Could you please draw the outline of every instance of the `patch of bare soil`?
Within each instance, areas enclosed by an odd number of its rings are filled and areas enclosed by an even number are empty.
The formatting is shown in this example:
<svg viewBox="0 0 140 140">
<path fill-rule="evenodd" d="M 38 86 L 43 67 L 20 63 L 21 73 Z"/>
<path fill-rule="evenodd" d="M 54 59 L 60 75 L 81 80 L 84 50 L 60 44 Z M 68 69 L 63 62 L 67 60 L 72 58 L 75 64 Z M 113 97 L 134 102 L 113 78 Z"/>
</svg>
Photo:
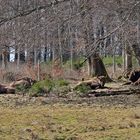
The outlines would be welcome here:
<svg viewBox="0 0 140 140">
<path fill-rule="evenodd" d="M 81 98 L 81 97 L 73 99 L 64 98 L 42 97 L 33 97 L 31 98 L 27 96 L 13 95 L 0 95 L 0 106 L 11 107 L 18 107 L 36 105 L 44 105 L 49 104 L 49 105 L 58 103 L 69 104 L 86 104 L 96 106 L 119 106 L 117 107 L 129 106 L 131 107 L 140 106 L 140 95 L 136 94 L 131 94 L 133 95 L 119 95 L 109 96 L 93 97 L 87 98 L 89 97 Z"/>
</svg>

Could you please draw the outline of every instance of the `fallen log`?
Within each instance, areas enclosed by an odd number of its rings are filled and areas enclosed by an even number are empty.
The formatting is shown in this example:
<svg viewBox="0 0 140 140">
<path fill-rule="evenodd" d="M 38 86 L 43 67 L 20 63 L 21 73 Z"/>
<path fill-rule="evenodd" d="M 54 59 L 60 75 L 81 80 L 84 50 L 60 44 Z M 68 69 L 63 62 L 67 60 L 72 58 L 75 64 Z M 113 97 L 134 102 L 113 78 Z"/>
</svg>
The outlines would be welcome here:
<svg viewBox="0 0 140 140">
<path fill-rule="evenodd" d="M 136 87 L 134 88 L 122 89 L 118 88 L 120 89 L 109 89 L 101 90 L 103 89 L 97 90 L 95 90 L 89 91 L 87 95 L 90 97 L 94 97 L 93 96 L 95 97 L 108 96 L 123 95 L 129 95 L 136 94 L 140 94 L 140 87 Z"/>
</svg>

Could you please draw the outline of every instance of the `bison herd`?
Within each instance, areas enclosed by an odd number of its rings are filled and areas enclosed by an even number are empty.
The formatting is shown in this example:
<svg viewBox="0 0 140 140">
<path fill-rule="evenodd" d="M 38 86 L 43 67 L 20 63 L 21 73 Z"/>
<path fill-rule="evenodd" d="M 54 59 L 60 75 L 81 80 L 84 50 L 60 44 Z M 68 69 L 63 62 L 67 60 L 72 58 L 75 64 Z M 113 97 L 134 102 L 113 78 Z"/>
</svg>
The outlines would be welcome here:
<svg viewBox="0 0 140 140">
<path fill-rule="evenodd" d="M 1 95 L 3 93 L 15 93 L 16 89 L 16 87 L 21 86 L 25 88 L 30 88 L 36 81 L 31 78 L 27 77 L 23 77 L 23 78 L 18 79 L 14 81 L 9 84 L 0 84 L 0 91 Z M 82 85 L 87 86 L 88 86 L 92 89 L 104 88 L 104 87 L 106 80 L 105 76 L 97 76 L 99 77 L 95 77 L 87 80 L 82 79 L 82 81 L 75 85 L 73 89 L 77 89 L 78 87 Z M 130 85 L 128 84 L 135 85 L 139 85 L 140 83 L 140 70 L 134 70 L 130 72 L 128 78 L 128 82 L 127 82 L 123 85 Z"/>
</svg>

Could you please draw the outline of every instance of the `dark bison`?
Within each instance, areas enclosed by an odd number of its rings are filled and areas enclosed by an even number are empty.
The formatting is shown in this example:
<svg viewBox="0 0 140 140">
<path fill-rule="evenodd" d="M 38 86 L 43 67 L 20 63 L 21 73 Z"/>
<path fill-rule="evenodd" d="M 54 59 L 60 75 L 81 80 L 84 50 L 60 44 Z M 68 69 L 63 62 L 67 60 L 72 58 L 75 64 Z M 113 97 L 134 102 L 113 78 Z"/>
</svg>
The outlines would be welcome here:
<svg viewBox="0 0 140 140">
<path fill-rule="evenodd" d="M 140 77 L 140 70 L 135 70 L 131 71 L 129 78 L 130 81 L 134 83 L 137 81 L 138 81 L 138 80 Z"/>
</svg>

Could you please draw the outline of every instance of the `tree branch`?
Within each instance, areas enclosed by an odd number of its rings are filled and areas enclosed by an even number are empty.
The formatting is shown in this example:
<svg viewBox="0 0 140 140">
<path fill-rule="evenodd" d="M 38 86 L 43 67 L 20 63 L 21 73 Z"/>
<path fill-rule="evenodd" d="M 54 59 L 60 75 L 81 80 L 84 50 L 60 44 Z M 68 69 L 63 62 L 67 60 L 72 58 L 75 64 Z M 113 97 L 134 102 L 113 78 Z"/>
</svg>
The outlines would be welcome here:
<svg viewBox="0 0 140 140">
<path fill-rule="evenodd" d="M 41 10 L 49 8 L 53 6 L 55 6 L 64 2 L 67 2 L 71 0 L 54 0 L 54 1 L 46 5 L 37 7 L 26 11 L 23 11 L 13 16 L 6 18 L 2 18 L 4 19 L 0 20 L 0 26 L 6 23 L 7 22 L 8 22 L 19 17 L 22 17 L 27 16 L 38 10 Z"/>
<path fill-rule="evenodd" d="M 127 21 L 128 21 L 134 10 L 140 3 L 140 1 L 136 3 L 130 8 L 130 9 L 128 13 L 129 14 L 126 14 L 122 20 L 120 25 L 119 25 L 114 29 L 106 35 L 105 36 L 100 38 L 95 42 L 89 43 L 91 44 L 86 44 L 86 46 L 90 46 L 94 45 L 95 46 L 91 48 L 89 52 L 90 53 L 85 56 L 86 58 L 82 63 L 82 64 L 86 62 L 90 56 L 92 56 L 96 51 L 98 44 L 102 41 L 110 36 L 117 31 L 123 26 L 124 26 Z"/>
</svg>

